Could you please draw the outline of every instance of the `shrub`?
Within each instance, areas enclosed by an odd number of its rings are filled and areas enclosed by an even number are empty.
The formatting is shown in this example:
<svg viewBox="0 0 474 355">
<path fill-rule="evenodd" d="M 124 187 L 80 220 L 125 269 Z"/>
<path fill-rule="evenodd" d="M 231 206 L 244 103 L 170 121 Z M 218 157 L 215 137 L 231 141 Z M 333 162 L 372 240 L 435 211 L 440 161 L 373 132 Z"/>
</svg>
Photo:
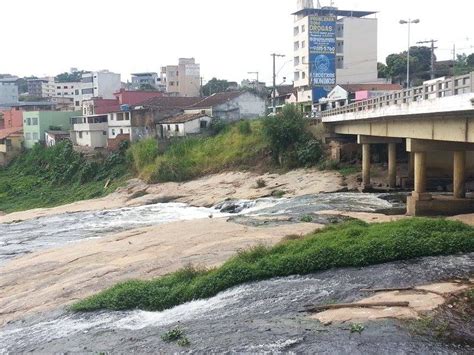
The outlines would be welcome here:
<svg viewBox="0 0 474 355">
<path fill-rule="evenodd" d="M 296 153 L 299 165 L 307 167 L 313 166 L 320 162 L 323 155 L 323 150 L 321 142 L 317 140 L 313 139 L 308 139 L 307 141 L 301 142 L 296 145 Z"/>
<path fill-rule="evenodd" d="M 283 108 L 282 113 L 274 116 L 269 116 L 263 119 L 263 132 L 269 143 L 274 155 L 274 159 L 277 160 L 281 158 L 282 153 L 293 148 L 295 144 L 307 137 L 305 130 L 306 122 L 302 114 L 295 105 L 288 105 Z"/>
<path fill-rule="evenodd" d="M 207 270 L 197 270 L 190 268 L 167 275 L 151 281 L 131 281 L 122 283 L 73 305 L 72 309 L 76 311 L 91 311 L 102 309 L 122 310 L 136 308 L 153 311 L 160 311 L 193 300 L 211 297 L 231 287 L 248 282 L 293 275 L 302 275 L 338 267 L 358 267 L 426 256 L 447 255 L 461 252 L 466 253 L 474 252 L 474 228 L 461 223 L 442 220 L 420 219 L 407 219 L 401 221 L 369 225 L 359 221 L 352 221 L 329 227 L 300 239 L 284 241 L 271 248 L 259 246 L 246 251 L 242 251 L 218 268 Z"/>
<path fill-rule="evenodd" d="M 263 188 L 267 186 L 267 184 L 265 180 L 261 178 L 257 179 L 256 183 L 256 187 L 259 188 Z"/>
<path fill-rule="evenodd" d="M 215 118 L 217 119 L 213 119 L 210 124 L 210 130 L 212 135 L 217 135 L 227 130 L 229 126 L 229 124 L 225 121 L 221 119 Z"/>
<path fill-rule="evenodd" d="M 158 155 L 158 145 L 157 141 L 153 138 L 148 138 L 133 144 L 129 149 L 127 153 L 128 158 L 132 162 L 134 167 L 136 171 L 140 171 L 144 167 L 154 162 L 155 159 Z"/>
<path fill-rule="evenodd" d="M 252 133 L 250 122 L 247 120 L 243 120 L 238 123 L 238 129 L 241 135 L 248 135 Z"/>
</svg>

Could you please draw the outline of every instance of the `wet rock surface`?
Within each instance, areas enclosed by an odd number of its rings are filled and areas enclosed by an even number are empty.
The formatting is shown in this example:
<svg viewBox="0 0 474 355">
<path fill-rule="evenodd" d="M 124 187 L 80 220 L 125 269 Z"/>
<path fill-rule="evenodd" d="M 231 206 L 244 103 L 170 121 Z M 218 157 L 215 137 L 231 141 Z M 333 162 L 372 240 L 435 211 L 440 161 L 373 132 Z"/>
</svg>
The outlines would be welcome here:
<svg viewBox="0 0 474 355">
<path fill-rule="evenodd" d="M 127 312 L 103 312 L 87 314 L 76 314 L 60 311 L 11 323 L 0 329 L 0 348 L 5 352 L 109 352 L 120 353 L 181 352 L 274 352 L 283 351 L 314 353 L 380 354 L 429 353 L 470 353 L 474 350 L 467 345 L 445 342 L 435 338 L 414 335 L 407 329 L 402 321 L 390 320 L 365 323 L 362 333 L 351 333 L 351 324 L 335 324 L 327 326 L 309 318 L 307 314 L 298 312 L 307 305 L 334 302 L 354 302 L 367 295 L 359 291 L 363 288 L 415 286 L 448 279 L 470 277 L 474 272 L 474 254 L 453 256 L 431 257 L 360 268 L 331 270 L 311 275 L 274 279 L 233 288 L 210 299 L 196 301 L 162 312 L 131 311 Z M 190 347 L 183 347 L 161 340 L 161 335 L 177 326 L 181 327 L 190 342 Z"/>
<path fill-rule="evenodd" d="M 374 194 L 346 193 L 320 194 L 281 199 L 271 198 L 264 198 L 256 200 L 231 200 L 225 201 L 211 208 L 194 207 L 181 203 L 161 203 L 143 206 L 106 210 L 70 213 L 48 216 L 16 223 L 8 223 L 0 224 L 0 265 L 10 259 L 39 250 L 51 248 L 78 241 L 93 238 L 99 238 L 108 234 L 182 220 L 188 220 L 211 217 L 240 216 L 234 221 L 251 226 L 272 226 L 300 222 L 303 216 L 326 210 L 373 212 L 380 209 L 390 209 L 393 205 Z M 323 217 L 313 216 L 313 223 L 328 224 L 344 220 L 344 218 L 335 216 Z"/>
</svg>

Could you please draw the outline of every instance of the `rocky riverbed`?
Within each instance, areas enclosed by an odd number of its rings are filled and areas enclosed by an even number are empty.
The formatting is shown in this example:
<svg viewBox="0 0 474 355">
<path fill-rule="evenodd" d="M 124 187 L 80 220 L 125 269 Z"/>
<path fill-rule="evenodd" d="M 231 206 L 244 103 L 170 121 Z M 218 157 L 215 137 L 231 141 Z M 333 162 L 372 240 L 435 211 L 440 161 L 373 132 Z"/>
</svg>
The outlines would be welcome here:
<svg viewBox="0 0 474 355">
<path fill-rule="evenodd" d="M 74 314 L 63 309 L 11 323 L 0 329 L 0 341 L 4 352 L 47 352 L 51 353 L 84 352 L 138 353 L 165 352 L 265 352 L 344 353 L 348 354 L 469 353 L 474 350 L 468 346 L 413 334 L 406 325 L 405 321 L 395 320 L 369 321 L 362 324 L 361 332 L 351 332 L 352 323 L 325 325 L 310 318 L 308 314 L 299 312 L 309 304 L 314 304 L 355 301 L 366 296 L 360 289 L 374 287 L 398 287 L 418 285 L 450 279 L 467 277 L 474 273 L 474 254 L 460 256 L 432 257 L 355 269 L 332 270 L 303 277 L 299 276 L 269 280 L 233 288 L 210 299 L 191 302 L 163 312 L 130 311 L 126 312 L 103 312 L 87 314 Z M 175 327 L 181 328 L 191 344 L 187 347 L 181 347 L 174 343 L 165 343 L 160 336 Z"/>
</svg>

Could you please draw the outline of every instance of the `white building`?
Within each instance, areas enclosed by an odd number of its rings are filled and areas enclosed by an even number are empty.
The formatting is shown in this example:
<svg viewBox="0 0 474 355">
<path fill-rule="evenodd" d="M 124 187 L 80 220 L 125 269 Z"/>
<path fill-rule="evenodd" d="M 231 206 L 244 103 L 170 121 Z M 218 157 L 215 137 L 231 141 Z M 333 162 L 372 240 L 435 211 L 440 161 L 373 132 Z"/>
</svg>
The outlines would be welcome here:
<svg viewBox="0 0 474 355">
<path fill-rule="evenodd" d="M 307 102 L 311 104 L 313 100 L 312 89 L 310 82 L 311 68 L 315 63 L 310 63 L 310 34 L 315 34 L 318 30 L 310 28 L 310 19 L 314 16 L 332 16 L 336 17 L 335 40 L 336 45 L 335 52 L 336 84 L 373 83 L 378 82 L 377 58 L 377 19 L 369 16 L 374 15 L 374 11 L 340 10 L 332 7 L 314 8 L 312 0 L 298 0 L 298 11 L 294 13 L 295 19 L 293 31 L 294 39 L 294 85 L 297 90 L 297 99 L 299 103 Z M 329 92 L 334 85 L 324 89 Z"/>
<path fill-rule="evenodd" d="M 131 86 L 133 90 L 141 90 L 144 85 L 146 86 L 148 85 L 159 91 L 166 91 L 166 85 L 160 76 L 155 72 L 145 72 L 143 73 L 137 73 L 131 74 L 132 85 Z"/>
<path fill-rule="evenodd" d="M 203 130 L 209 127 L 212 118 L 204 113 L 197 113 L 195 114 L 184 114 L 166 119 L 159 123 L 160 128 L 158 130 L 160 138 L 164 138 L 183 137 L 194 134 L 199 134 Z"/>
<path fill-rule="evenodd" d="M 68 98 L 73 99 L 74 105 L 74 110 L 81 110 L 82 106 L 83 99 L 82 90 L 84 86 L 81 82 L 55 82 L 54 85 L 55 92 L 54 97 L 63 98 Z"/>
<path fill-rule="evenodd" d="M 243 119 L 254 119 L 265 115 L 266 107 L 265 99 L 253 93 L 244 91 L 237 91 L 233 92 L 228 92 L 216 93 L 183 110 L 187 114 L 196 114 L 200 113 L 205 114 L 213 118 L 217 118 L 227 121 L 237 121 Z"/>
<path fill-rule="evenodd" d="M 105 99 L 115 99 L 114 93 L 118 92 L 121 88 L 121 74 L 112 73 L 107 70 L 103 70 L 101 71 L 85 73 L 82 76 L 82 86 L 81 88 L 82 100 L 88 100 L 94 97 L 99 97 Z"/>
<path fill-rule="evenodd" d="M 17 103 L 19 99 L 17 82 L 18 78 L 16 77 L 11 77 L 7 78 L 4 78 L 0 79 L 0 104 L 6 104 Z"/>
<path fill-rule="evenodd" d="M 194 58 L 179 58 L 179 65 L 171 65 L 162 68 L 162 72 L 163 80 L 166 85 L 166 92 L 174 96 L 189 97 L 199 97 L 201 88 L 200 65 L 196 63 Z"/>
</svg>

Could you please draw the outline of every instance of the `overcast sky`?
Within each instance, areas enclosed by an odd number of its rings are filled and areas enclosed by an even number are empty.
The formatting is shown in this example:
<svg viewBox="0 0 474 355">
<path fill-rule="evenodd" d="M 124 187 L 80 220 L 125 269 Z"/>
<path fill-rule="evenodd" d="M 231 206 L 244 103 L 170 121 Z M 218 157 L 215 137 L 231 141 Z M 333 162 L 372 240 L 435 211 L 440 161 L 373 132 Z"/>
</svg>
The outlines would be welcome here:
<svg viewBox="0 0 474 355">
<path fill-rule="evenodd" d="M 122 80 L 127 80 L 131 72 L 150 71 L 159 71 L 160 66 L 177 63 L 178 57 L 195 57 L 201 65 L 201 73 L 205 80 L 215 77 L 238 81 L 247 78 L 255 78 L 248 71 L 259 71 L 261 80 L 270 82 L 272 66 L 270 53 L 275 52 L 286 54 L 287 58 L 279 59 L 279 83 L 284 75 L 292 78 L 293 17 L 291 13 L 296 9 L 296 0 L 132 0 L 0 0 L 1 28 L 0 73 L 9 73 L 23 76 L 28 75 L 45 76 L 67 71 L 72 67 L 89 70 L 108 69 L 122 74 Z M 334 4 L 341 9 L 370 10 L 378 11 L 379 35 L 379 60 L 383 62 L 388 54 L 405 50 L 407 46 L 407 28 L 397 23 L 402 18 L 419 18 L 421 23 L 412 27 L 412 43 L 433 38 L 438 40 L 437 58 L 446 59 L 452 58 L 452 47 L 455 42 L 460 52 L 473 53 L 474 47 L 473 0 L 434 1 L 430 0 L 336 0 Z M 320 0 L 323 6 L 329 4 L 329 0 Z"/>
</svg>

